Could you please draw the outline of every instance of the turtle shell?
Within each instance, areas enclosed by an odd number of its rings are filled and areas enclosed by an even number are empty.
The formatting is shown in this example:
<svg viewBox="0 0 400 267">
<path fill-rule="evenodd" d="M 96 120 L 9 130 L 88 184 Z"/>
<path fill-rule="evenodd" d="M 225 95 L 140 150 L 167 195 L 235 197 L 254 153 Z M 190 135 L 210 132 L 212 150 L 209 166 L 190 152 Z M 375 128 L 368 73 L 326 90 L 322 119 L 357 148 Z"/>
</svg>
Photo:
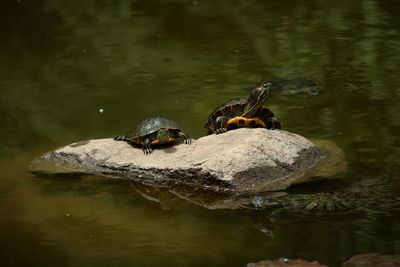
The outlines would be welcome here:
<svg viewBox="0 0 400 267">
<path fill-rule="evenodd" d="M 156 137 L 159 130 L 163 128 L 175 133 L 173 136 L 176 136 L 177 133 L 181 131 L 181 129 L 176 122 L 162 117 L 151 117 L 144 120 L 137 125 L 136 128 L 126 133 L 125 138 L 131 142 L 135 144 L 142 144 L 146 138 L 150 138 L 151 143 L 156 145 Z M 171 138 L 170 142 L 174 142 L 176 138 Z"/>
<path fill-rule="evenodd" d="M 270 128 L 270 118 L 273 118 L 274 116 L 273 112 L 267 108 L 263 106 L 260 107 L 255 114 L 250 118 L 245 118 L 240 116 L 243 114 L 248 98 L 235 98 L 226 102 L 214 110 L 209 117 L 204 127 L 204 128 L 208 129 L 208 133 L 213 133 L 216 129 L 216 119 L 221 116 L 224 116 L 229 118 L 227 125 L 230 129 L 234 129 L 244 127 L 255 127 Z"/>
<path fill-rule="evenodd" d="M 216 119 L 220 116 L 225 116 L 231 118 L 233 118 L 239 116 L 243 114 L 244 108 L 247 102 L 247 98 L 235 98 L 226 102 L 219 106 L 212 112 L 203 128 L 210 129 L 215 129 L 216 125 L 215 124 Z"/>
</svg>

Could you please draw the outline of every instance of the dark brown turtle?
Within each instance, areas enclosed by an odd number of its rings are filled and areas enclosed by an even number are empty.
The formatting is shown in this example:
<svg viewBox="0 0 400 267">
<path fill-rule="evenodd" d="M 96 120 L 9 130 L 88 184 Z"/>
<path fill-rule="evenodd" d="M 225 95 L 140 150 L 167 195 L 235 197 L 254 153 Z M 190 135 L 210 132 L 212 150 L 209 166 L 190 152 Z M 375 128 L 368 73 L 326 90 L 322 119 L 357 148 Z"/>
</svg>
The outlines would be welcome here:
<svg viewBox="0 0 400 267">
<path fill-rule="evenodd" d="M 252 90 L 248 98 L 238 98 L 232 99 L 218 107 L 211 113 L 204 127 L 208 130 L 208 134 L 216 133 L 217 134 L 223 133 L 229 130 L 246 127 L 255 128 L 280 129 L 281 127 L 280 123 L 271 110 L 263 106 L 262 106 L 268 98 L 271 92 L 272 87 L 272 83 L 265 83 L 259 86 L 258 86 Z"/>
<path fill-rule="evenodd" d="M 173 121 L 165 118 L 159 117 L 151 117 L 144 120 L 137 125 L 136 128 L 129 131 L 124 135 L 120 135 L 114 136 L 114 140 L 119 141 L 126 141 L 130 143 L 135 145 L 142 146 L 144 154 L 148 154 L 152 152 L 152 146 L 157 145 L 167 144 L 175 142 L 177 139 L 181 139 L 185 144 L 191 143 L 191 138 L 182 132 L 181 128 Z"/>
</svg>

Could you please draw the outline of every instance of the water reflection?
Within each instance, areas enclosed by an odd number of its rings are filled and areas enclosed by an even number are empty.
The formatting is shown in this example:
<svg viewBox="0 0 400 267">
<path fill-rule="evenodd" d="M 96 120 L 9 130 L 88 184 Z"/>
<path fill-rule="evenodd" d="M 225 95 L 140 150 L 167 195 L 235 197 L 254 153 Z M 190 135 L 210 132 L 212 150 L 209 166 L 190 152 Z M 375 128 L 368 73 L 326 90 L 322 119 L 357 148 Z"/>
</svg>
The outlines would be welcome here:
<svg viewBox="0 0 400 267">
<path fill-rule="evenodd" d="M 279 118 L 286 129 L 311 138 L 323 138 L 335 141 L 346 153 L 349 170 L 344 179 L 351 182 L 371 178 L 391 182 L 398 179 L 400 115 L 398 104 L 400 96 L 400 45 L 398 9 L 397 1 L 358 0 L 334 2 L 309 1 L 305 2 L 229 1 L 156 1 L 124 0 L 117 3 L 110 1 L 22 1 L 4 0 L 0 5 L 0 119 L 0 153 L 2 173 L 0 181 L 1 233 L 7 246 L 0 249 L 5 266 L 28 265 L 52 266 L 57 265 L 160 265 L 236 265 L 265 258 L 302 257 L 335 264 L 353 254 L 372 251 L 387 253 L 399 253 L 399 213 L 325 218 L 282 219 L 276 223 L 273 238 L 263 235 L 256 229 L 249 214 L 224 211 L 207 211 L 176 198 L 168 199 L 174 208 L 163 210 L 158 203 L 149 202 L 126 186 L 100 185 L 93 187 L 91 180 L 65 181 L 39 181 L 28 174 L 26 167 L 31 159 L 51 149 L 80 140 L 110 136 L 122 132 L 147 116 L 160 115 L 173 118 L 194 138 L 204 134 L 202 127 L 211 110 L 229 98 L 248 95 L 241 88 L 267 77 L 281 76 L 293 71 L 315 79 L 321 83 L 321 94 L 315 97 L 283 96 L 271 97 L 269 106 Z M 387 192 L 398 192 L 398 187 L 393 186 Z"/>
</svg>

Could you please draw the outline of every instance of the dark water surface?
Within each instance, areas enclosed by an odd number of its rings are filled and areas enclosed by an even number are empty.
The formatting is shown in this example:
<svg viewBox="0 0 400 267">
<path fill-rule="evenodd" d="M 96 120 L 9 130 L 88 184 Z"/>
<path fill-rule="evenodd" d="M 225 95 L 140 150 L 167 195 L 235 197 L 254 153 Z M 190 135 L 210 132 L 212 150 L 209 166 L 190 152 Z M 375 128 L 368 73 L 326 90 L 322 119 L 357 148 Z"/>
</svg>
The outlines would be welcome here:
<svg viewBox="0 0 400 267">
<path fill-rule="evenodd" d="M 400 156 L 400 3 L 394 0 L 298 1 L 201 1 L 102 0 L 98 1 L 2 0 L 0 4 L 0 186 L 0 266 L 245 266 L 246 262 L 283 257 L 300 257 L 336 266 L 351 255 L 368 252 L 400 253 L 400 213 L 397 209 L 356 215 L 284 219 L 274 222 L 273 236 L 264 235 L 257 227 L 250 212 L 208 210 L 176 198 L 169 200 L 171 209 L 161 209 L 159 204 L 146 200 L 126 184 L 121 185 L 110 182 L 93 182 L 93 177 L 45 179 L 30 174 L 26 167 L 32 159 L 49 150 L 80 140 L 108 137 L 123 132 L 145 117 L 158 114 L 175 119 L 195 139 L 203 135 L 203 123 L 213 108 L 231 97 L 247 95 L 244 88 L 263 79 L 295 72 L 317 80 L 323 85 L 319 96 L 275 96 L 270 99 L 270 107 L 280 119 L 285 129 L 307 137 L 332 140 L 346 152 L 349 170 L 341 178 L 347 183 L 364 184 L 371 187 L 378 183 L 399 184 Z M 400 186 L 388 186 L 392 194 L 398 195 Z"/>
</svg>

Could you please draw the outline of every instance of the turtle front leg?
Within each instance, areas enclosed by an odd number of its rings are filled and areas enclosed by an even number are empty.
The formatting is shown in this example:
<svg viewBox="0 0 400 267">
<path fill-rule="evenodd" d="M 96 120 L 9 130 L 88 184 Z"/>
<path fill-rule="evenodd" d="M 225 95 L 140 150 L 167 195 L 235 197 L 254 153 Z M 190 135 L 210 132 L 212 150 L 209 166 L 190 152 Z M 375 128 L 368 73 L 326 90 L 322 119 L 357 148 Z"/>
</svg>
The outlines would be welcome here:
<svg viewBox="0 0 400 267">
<path fill-rule="evenodd" d="M 186 144 L 190 144 L 192 140 L 190 137 L 182 132 L 179 132 L 178 134 L 178 138 L 184 142 Z"/>
<path fill-rule="evenodd" d="M 270 117 L 272 118 L 268 118 L 267 125 L 267 129 L 281 129 L 281 125 L 279 121 L 276 117 Z"/>
<path fill-rule="evenodd" d="M 147 155 L 151 153 L 152 152 L 151 143 L 149 138 L 146 138 L 143 144 L 143 151 L 145 155 Z"/>
<path fill-rule="evenodd" d="M 114 137 L 113 135 L 113 139 L 116 141 L 126 141 L 126 139 L 125 135 L 115 135 Z"/>
<path fill-rule="evenodd" d="M 219 134 L 227 132 L 228 130 L 225 126 L 229 118 L 225 116 L 220 116 L 216 118 L 215 123 L 216 125 L 215 134 Z"/>
</svg>

